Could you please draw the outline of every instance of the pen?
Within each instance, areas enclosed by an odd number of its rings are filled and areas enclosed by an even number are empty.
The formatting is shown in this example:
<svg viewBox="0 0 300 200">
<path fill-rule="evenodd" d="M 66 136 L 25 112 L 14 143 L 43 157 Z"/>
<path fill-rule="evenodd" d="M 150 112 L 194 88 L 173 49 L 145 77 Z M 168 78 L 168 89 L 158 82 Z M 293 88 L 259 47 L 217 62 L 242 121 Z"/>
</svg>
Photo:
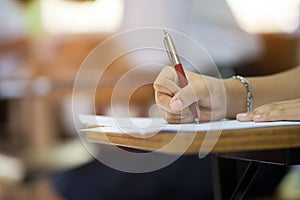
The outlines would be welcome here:
<svg viewBox="0 0 300 200">
<path fill-rule="evenodd" d="M 173 41 L 166 28 L 163 29 L 164 34 L 164 38 L 163 39 L 166 49 L 168 55 L 170 60 L 174 66 L 175 69 L 177 73 L 181 87 L 184 87 L 189 84 L 188 83 L 186 76 L 181 63 L 180 59 L 178 55 Z M 196 123 L 199 123 L 200 114 L 198 111 L 196 102 L 195 102 L 189 106 L 189 108 L 191 112 L 194 117 Z"/>
</svg>

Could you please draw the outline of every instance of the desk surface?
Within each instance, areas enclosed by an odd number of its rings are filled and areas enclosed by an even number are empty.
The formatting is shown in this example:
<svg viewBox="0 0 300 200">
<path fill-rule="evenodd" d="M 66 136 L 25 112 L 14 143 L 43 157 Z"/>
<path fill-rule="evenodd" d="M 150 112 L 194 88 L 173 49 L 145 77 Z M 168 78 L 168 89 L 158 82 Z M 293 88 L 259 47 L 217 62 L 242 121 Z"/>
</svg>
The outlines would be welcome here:
<svg viewBox="0 0 300 200">
<path fill-rule="evenodd" d="M 206 144 L 214 144 L 218 135 L 219 138 L 211 151 L 210 146 L 212 145 L 204 145 L 209 147 L 202 147 L 203 152 L 221 153 L 230 152 L 253 151 L 292 148 L 300 148 L 300 126 L 283 126 L 281 127 L 272 127 L 258 128 L 234 130 L 223 130 L 219 136 L 219 132 L 209 132 L 210 136 L 205 138 L 205 132 L 199 132 L 195 135 L 188 133 L 174 133 L 164 132 L 145 138 L 124 134 L 105 133 L 93 132 L 87 132 L 86 135 L 88 141 L 97 143 L 114 145 L 133 148 L 143 150 L 148 150 L 153 151 L 165 147 L 163 153 L 176 154 L 182 152 L 180 148 L 186 144 L 191 138 L 191 136 L 195 137 L 189 147 L 185 152 L 185 154 L 198 154 L 204 140 Z M 179 138 L 174 144 L 166 146 L 175 136 Z"/>
</svg>

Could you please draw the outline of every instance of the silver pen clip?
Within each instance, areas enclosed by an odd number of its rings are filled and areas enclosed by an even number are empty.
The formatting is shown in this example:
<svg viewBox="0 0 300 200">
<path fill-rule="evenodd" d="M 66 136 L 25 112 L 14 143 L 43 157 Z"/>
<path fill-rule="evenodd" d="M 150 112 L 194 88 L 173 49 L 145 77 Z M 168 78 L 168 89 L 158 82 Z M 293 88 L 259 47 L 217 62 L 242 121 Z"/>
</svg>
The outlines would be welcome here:
<svg viewBox="0 0 300 200">
<path fill-rule="evenodd" d="M 164 36 L 163 41 L 169 58 L 172 64 L 175 65 L 180 64 L 180 60 L 175 47 L 171 37 L 168 32 L 166 28 L 164 28 L 163 31 L 164 32 Z"/>
</svg>

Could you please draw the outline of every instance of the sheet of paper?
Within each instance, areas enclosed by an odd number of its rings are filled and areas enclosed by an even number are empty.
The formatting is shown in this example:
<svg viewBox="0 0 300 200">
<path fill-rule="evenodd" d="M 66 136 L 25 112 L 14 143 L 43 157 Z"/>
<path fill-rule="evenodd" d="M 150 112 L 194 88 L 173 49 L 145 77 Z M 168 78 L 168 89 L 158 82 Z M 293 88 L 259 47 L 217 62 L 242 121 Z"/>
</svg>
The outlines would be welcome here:
<svg viewBox="0 0 300 200">
<path fill-rule="evenodd" d="M 156 133 L 161 131 L 180 132 L 190 132 L 201 131 L 205 132 L 211 130 L 229 130 L 238 129 L 255 128 L 277 126 L 284 126 L 299 125 L 300 127 L 300 122 L 285 121 L 273 122 L 262 122 L 258 123 L 252 122 L 240 122 L 236 120 L 225 120 L 213 122 L 204 123 L 196 124 L 169 124 L 162 118 L 142 118 L 138 117 L 130 118 L 124 118 L 122 117 L 118 118 L 106 116 L 86 115 L 79 115 L 80 121 L 84 124 L 91 125 L 95 125 L 100 126 L 95 128 L 83 129 L 81 131 L 107 132 L 114 133 L 118 133 L 122 134 L 124 133 L 128 134 L 135 133 L 145 134 L 152 133 Z"/>
</svg>

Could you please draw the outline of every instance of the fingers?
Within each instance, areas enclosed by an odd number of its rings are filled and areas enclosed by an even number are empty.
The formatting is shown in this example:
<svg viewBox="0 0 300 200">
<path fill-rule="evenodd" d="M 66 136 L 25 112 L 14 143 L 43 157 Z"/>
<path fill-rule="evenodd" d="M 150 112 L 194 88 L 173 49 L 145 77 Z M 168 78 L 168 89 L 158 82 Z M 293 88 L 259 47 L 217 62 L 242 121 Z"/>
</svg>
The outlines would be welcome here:
<svg viewBox="0 0 300 200">
<path fill-rule="evenodd" d="M 162 107 L 165 110 L 170 113 L 174 113 L 177 114 L 183 109 L 179 101 L 173 103 L 176 99 L 173 97 L 181 90 L 183 90 L 177 85 L 178 79 L 178 77 L 176 71 L 171 67 L 165 67 L 158 76 L 155 81 L 153 86 L 155 90 L 155 99 L 156 103 Z M 180 105 L 177 104 L 179 103 Z"/>
<path fill-rule="evenodd" d="M 210 97 L 209 92 L 204 79 L 201 75 L 193 73 L 186 71 L 186 74 L 189 80 L 189 84 L 183 88 L 179 87 L 178 76 L 174 68 L 170 67 L 165 67 L 158 76 L 154 83 L 155 95 L 155 101 L 164 111 L 165 116 L 166 120 L 170 123 L 187 123 L 194 122 L 194 117 L 190 111 L 189 107 L 192 103 L 197 102 L 197 103 L 201 102 L 201 106 L 197 106 L 203 110 L 201 110 L 200 119 L 202 121 L 208 121 L 212 119 L 212 113 Z M 213 86 L 218 85 L 216 79 L 212 79 L 206 78 L 211 80 Z M 198 96 L 196 95 L 198 92 Z M 197 99 L 201 99 L 200 101 Z"/>
<path fill-rule="evenodd" d="M 275 102 L 264 105 L 257 108 L 252 111 L 247 112 L 238 114 L 236 117 L 237 120 L 245 122 L 248 121 L 261 122 L 270 121 L 291 120 L 300 120 L 299 111 L 300 113 L 300 102 L 299 98 L 294 100 L 284 101 L 279 102 Z"/>
<path fill-rule="evenodd" d="M 155 96 L 156 103 L 163 109 L 166 121 L 169 123 L 188 123 L 193 122 L 193 117 L 187 108 L 179 111 L 174 111 L 170 106 L 170 101 L 173 98 L 165 93 L 160 93 L 156 91 Z"/>
<path fill-rule="evenodd" d="M 163 109 L 168 112 L 173 113 L 178 113 L 180 112 L 175 112 L 171 109 L 170 105 L 170 101 L 171 101 L 173 95 L 170 95 L 166 93 L 155 91 L 155 100 L 158 105 Z"/>
<path fill-rule="evenodd" d="M 174 68 L 170 67 L 165 67 L 158 76 L 155 81 L 153 86 L 155 90 L 155 100 L 158 105 L 164 110 L 165 117 L 168 123 L 187 123 L 195 121 L 188 108 L 189 101 L 184 100 L 185 106 L 183 107 L 180 101 L 175 101 L 178 99 L 176 95 L 177 93 L 181 97 L 183 95 L 187 96 L 181 99 L 185 99 L 193 95 L 186 95 L 190 89 L 186 89 L 185 88 L 183 92 L 179 92 L 183 89 L 178 86 L 178 76 Z"/>
<path fill-rule="evenodd" d="M 245 113 L 240 113 L 236 115 L 236 118 L 238 121 L 245 122 L 253 121 L 253 113 L 251 112 L 247 112 Z"/>
<path fill-rule="evenodd" d="M 262 106 L 257 108 L 252 111 L 249 111 L 245 113 L 241 113 L 237 114 L 236 119 L 243 122 L 253 121 L 256 122 L 272 121 L 276 121 L 280 120 L 279 116 L 277 111 L 270 111 L 268 108 L 268 106 Z"/>
<path fill-rule="evenodd" d="M 177 114 L 172 113 L 164 111 L 165 115 L 166 116 L 164 116 L 167 122 L 170 123 L 174 123 L 178 124 L 183 123 L 190 123 L 194 122 L 194 117 L 190 114 L 189 110 L 186 109 L 181 112 Z"/>
<path fill-rule="evenodd" d="M 180 90 L 180 87 L 176 84 L 178 81 L 177 75 L 175 71 L 172 67 L 164 67 L 156 79 L 153 85 L 153 86 L 155 90 L 156 91 L 160 93 L 164 93 L 170 96 L 172 96 Z"/>
<path fill-rule="evenodd" d="M 198 101 L 197 97 L 195 93 L 195 92 L 191 86 L 192 85 L 187 85 L 187 86 L 178 91 L 171 100 L 170 102 L 170 106 L 173 111 L 176 112 L 177 112 L 186 108 L 192 104 L 193 103 Z"/>
<path fill-rule="evenodd" d="M 155 81 L 153 85 L 153 86 L 155 90 L 155 100 L 157 104 L 161 107 L 167 112 L 171 113 L 173 111 L 170 107 L 170 102 L 175 93 L 180 89 L 176 84 L 175 82 L 176 76 L 175 70 L 171 67 L 165 67 L 158 76 Z"/>
<path fill-rule="evenodd" d="M 174 112 L 178 112 L 186 108 L 193 103 L 197 101 L 196 93 L 193 88 L 190 84 L 183 88 L 179 87 L 178 84 L 178 76 L 174 68 L 170 67 L 165 67 L 158 76 L 154 83 L 154 88 L 157 93 L 156 94 L 158 104 L 162 103 L 164 107 L 169 108 Z M 171 105 L 167 106 L 164 101 L 166 97 L 162 97 L 163 95 L 167 95 L 170 97 L 174 97 L 169 101 Z"/>
<path fill-rule="evenodd" d="M 241 113 L 236 116 L 236 119 L 240 121 L 245 122 L 251 121 L 258 122 L 276 121 L 282 120 L 282 118 L 280 112 L 276 111 L 272 111 L 269 113 L 264 113 L 260 110 L 256 111 L 252 111 L 245 113 Z"/>
<path fill-rule="evenodd" d="M 172 106 L 167 106 L 172 109 L 173 109 L 173 112 L 178 112 L 186 108 L 193 103 L 197 101 L 197 97 L 195 92 L 192 86 L 192 84 L 188 84 L 186 87 L 182 88 L 178 86 L 178 76 L 174 68 L 170 67 L 165 67 L 161 72 L 156 79 L 154 83 L 154 88 L 157 93 L 157 100 L 162 103 L 167 107 L 165 103 L 162 102 L 167 99 L 165 99 L 160 95 L 167 95 L 174 98 L 169 101 Z M 193 79 L 189 81 L 193 81 L 196 78 L 192 74 L 190 78 L 191 79 Z M 201 87 L 200 83 L 197 87 Z M 160 98 L 164 99 L 160 101 Z"/>
</svg>

